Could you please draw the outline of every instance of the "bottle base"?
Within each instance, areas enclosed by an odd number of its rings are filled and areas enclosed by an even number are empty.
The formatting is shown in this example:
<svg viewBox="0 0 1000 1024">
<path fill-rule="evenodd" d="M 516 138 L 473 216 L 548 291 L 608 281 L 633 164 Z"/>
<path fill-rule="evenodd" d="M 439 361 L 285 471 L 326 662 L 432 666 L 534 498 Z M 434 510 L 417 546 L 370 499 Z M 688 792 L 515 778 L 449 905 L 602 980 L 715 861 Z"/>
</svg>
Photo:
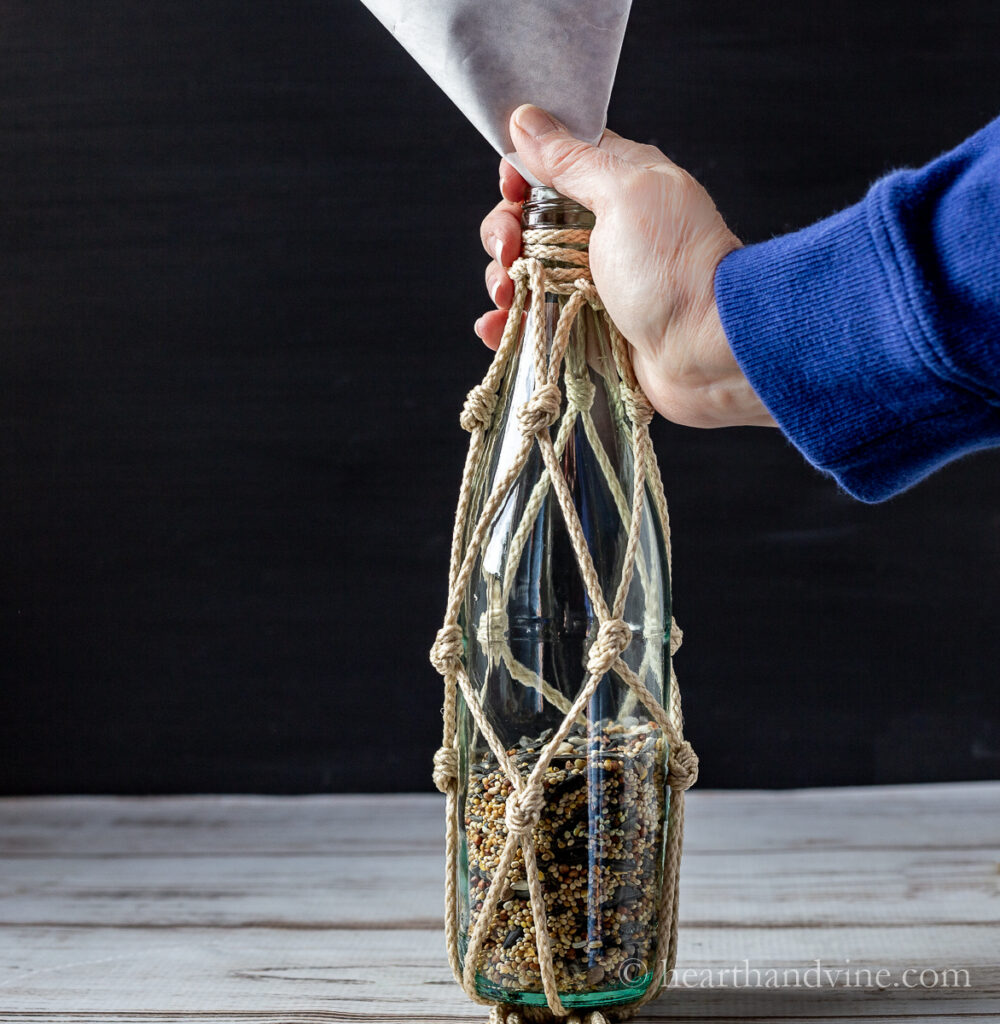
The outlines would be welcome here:
<svg viewBox="0 0 1000 1024">
<path fill-rule="evenodd" d="M 570 1008 L 593 1009 L 622 1005 L 634 1002 L 644 994 L 652 980 L 652 972 L 636 978 L 634 983 L 587 993 L 558 993 L 564 1005 Z M 479 995 L 497 1002 L 513 1005 L 545 1006 L 547 1001 L 543 992 L 520 991 L 506 988 L 493 984 L 481 975 L 476 974 L 476 989 Z"/>
</svg>

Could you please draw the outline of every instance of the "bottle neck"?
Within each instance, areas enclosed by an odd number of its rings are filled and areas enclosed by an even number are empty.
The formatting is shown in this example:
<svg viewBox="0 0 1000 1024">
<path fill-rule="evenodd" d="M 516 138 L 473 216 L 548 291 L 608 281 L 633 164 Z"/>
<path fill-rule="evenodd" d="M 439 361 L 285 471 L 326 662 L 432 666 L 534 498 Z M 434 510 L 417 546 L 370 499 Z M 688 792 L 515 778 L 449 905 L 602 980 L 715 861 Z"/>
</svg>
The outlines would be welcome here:
<svg viewBox="0 0 1000 1024">
<path fill-rule="evenodd" d="M 552 188 L 545 186 L 532 186 L 523 204 L 521 220 L 523 229 L 557 229 L 561 228 L 592 229 L 595 223 L 595 216 L 590 210 Z"/>
<path fill-rule="evenodd" d="M 548 186 L 531 187 L 522 207 L 523 252 L 525 256 L 534 255 L 546 268 L 564 270 L 580 267 L 589 278 L 588 264 L 589 236 L 596 220 L 593 212 Z"/>
</svg>

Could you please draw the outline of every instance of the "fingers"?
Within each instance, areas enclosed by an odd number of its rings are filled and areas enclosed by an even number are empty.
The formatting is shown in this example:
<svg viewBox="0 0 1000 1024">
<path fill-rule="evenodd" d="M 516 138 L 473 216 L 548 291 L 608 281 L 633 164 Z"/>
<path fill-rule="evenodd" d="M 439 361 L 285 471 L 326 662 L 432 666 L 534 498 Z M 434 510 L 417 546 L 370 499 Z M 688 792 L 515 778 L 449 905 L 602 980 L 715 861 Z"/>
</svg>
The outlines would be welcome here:
<svg viewBox="0 0 1000 1024">
<path fill-rule="evenodd" d="M 520 203 L 527 197 L 528 184 L 520 173 L 505 159 L 501 159 L 499 171 L 500 190 L 503 197 L 514 203 Z"/>
<path fill-rule="evenodd" d="M 474 330 L 487 347 L 495 351 L 499 345 L 506 325 L 508 310 L 513 300 L 513 283 L 505 271 L 521 252 L 521 205 L 527 195 L 528 184 L 520 173 L 507 160 L 501 160 L 499 170 L 499 186 L 503 200 L 483 219 L 480 232 L 483 245 L 489 255 L 493 258 L 487 266 L 485 273 L 486 286 L 492 300 L 498 308 L 482 315 L 475 323 Z"/>
<path fill-rule="evenodd" d="M 513 283 L 503 267 L 494 260 L 489 263 L 486 269 L 485 278 L 487 289 L 491 299 L 499 309 L 508 309 L 513 299 Z"/>
<path fill-rule="evenodd" d="M 514 111 L 509 125 L 511 137 L 524 164 L 539 179 L 598 214 L 619 193 L 623 178 L 633 166 L 607 148 L 599 148 L 574 137 L 556 120 L 541 108 L 525 103 Z"/>
<path fill-rule="evenodd" d="M 509 266 L 520 252 L 521 242 L 520 207 L 512 201 L 504 199 L 483 219 L 480 229 L 481 241 L 487 253 L 503 266 Z"/>
<path fill-rule="evenodd" d="M 483 341 L 487 347 L 495 351 L 499 346 L 507 320 L 507 312 L 503 310 L 493 310 L 480 317 L 476 322 L 474 328 L 475 332 Z"/>
</svg>

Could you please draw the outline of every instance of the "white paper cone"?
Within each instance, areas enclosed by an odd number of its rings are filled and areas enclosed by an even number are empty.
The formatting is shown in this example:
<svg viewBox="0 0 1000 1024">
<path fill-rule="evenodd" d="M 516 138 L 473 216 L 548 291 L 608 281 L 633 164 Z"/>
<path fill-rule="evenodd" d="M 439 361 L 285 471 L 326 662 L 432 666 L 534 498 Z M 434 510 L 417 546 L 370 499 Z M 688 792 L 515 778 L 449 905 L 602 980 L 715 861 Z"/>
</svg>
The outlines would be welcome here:
<svg viewBox="0 0 1000 1024">
<path fill-rule="evenodd" d="M 594 144 L 603 132 L 631 0 L 362 0 L 502 156 L 506 156 L 531 184 L 541 184 L 520 164 L 507 129 L 510 114 L 522 103 L 534 103 L 552 112 L 576 136 Z"/>
</svg>

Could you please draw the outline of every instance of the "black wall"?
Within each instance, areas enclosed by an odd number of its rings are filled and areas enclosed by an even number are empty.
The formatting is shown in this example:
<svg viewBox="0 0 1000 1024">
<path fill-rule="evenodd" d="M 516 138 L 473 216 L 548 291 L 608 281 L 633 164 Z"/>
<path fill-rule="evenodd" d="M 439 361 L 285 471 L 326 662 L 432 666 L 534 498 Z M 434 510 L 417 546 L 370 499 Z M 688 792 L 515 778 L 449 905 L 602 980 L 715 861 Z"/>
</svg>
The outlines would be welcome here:
<svg viewBox="0 0 1000 1024">
<path fill-rule="evenodd" d="M 456 423 L 461 400 L 488 361 L 470 326 L 486 304 L 477 223 L 497 199 L 495 155 L 369 13 L 352 0 L 171 0 L 14 0 L 4 6 L 0 62 L 0 788 L 4 793 L 429 789 L 430 756 L 439 741 L 441 686 L 425 655 L 443 612 L 449 522 L 467 439 Z M 705 786 L 783 786 L 997 777 L 1000 767 L 996 603 L 1000 550 L 1000 452 L 971 456 L 881 507 L 856 504 L 810 468 L 775 431 L 698 432 L 658 422 L 654 431 L 673 512 L 676 608 L 688 638 L 678 664 Z M 886 169 L 931 159 L 1000 112 L 1000 6 L 994 0 L 778 2 L 636 0 L 609 120 L 620 133 L 655 143 L 702 179 L 743 239 L 758 240 L 810 222 L 854 200 Z"/>
</svg>

